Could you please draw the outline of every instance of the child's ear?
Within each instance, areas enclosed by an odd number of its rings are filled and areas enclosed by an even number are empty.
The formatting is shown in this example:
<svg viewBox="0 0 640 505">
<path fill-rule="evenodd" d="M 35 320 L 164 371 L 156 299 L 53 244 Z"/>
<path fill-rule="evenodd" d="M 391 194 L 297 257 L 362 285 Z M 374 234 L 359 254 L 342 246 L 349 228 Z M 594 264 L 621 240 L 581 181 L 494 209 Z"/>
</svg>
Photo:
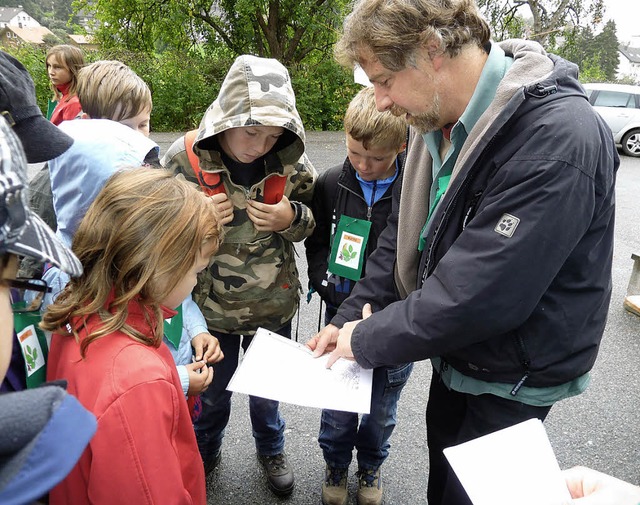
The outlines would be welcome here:
<svg viewBox="0 0 640 505">
<path fill-rule="evenodd" d="M 398 150 L 398 154 L 399 154 L 405 151 L 406 149 L 406 143 L 407 142 L 403 143 L 401 147 Z"/>
<path fill-rule="evenodd" d="M 81 119 L 91 119 L 91 118 L 87 113 L 83 112 L 81 114 Z"/>
</svg>

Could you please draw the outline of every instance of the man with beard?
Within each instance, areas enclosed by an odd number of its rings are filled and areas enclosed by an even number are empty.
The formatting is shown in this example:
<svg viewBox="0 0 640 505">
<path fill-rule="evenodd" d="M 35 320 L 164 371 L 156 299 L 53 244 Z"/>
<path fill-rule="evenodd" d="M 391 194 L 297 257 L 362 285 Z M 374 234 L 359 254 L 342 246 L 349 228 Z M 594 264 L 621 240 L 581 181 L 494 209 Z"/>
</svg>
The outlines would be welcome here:
<svg viewBox="0 0 640 505">
<path fill-rule="evenodd" d="M 343 33 L 336 47 L 337 59 L 348 66 L 360 65 L 374 86 L 377 107 L 404 116 L 411 129 L 402 187 L 394 192 L 394 209 L 376 250 L 369 258 L 366 273 L 327 327 L 307 343 L 317 355 L 332 350 L 328 367 L 339 357 L 351 358 L 369 369 L 431 358 L 433 369 L 426 415 L 430 462 L 428 496 L 429 505 L 471 503 L 444 456 L 443 449 L 531 418 L 545 419 L 553 403 L 585 391 L 604 329 L 610 297 L 614 223 L 614 183 L 619 160 L 609 129 L 593 110 L 577 78 L 577 66 L 547 52 L 535 42 L 520 40 L 495 43 L 473 0 L 359 0 L 345 21 Z"/>
</svg>

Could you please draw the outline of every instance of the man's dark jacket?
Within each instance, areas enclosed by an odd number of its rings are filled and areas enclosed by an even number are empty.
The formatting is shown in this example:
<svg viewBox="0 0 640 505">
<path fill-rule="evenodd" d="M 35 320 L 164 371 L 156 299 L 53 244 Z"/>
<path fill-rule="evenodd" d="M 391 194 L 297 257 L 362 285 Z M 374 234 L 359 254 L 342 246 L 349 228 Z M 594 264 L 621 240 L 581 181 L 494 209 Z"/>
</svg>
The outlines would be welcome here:
<svg viewBox="0 0 640 505">
<path fill-rule="evenodd" d="M 462 374 L 486 381 L 540 387 L 561 385 L 586 373 L 593 367 L 604 329 L 610 299 L 614 225 L 614 186 L 619 160 L 609 128 L 593 110 L 577 78 L 576 65 L 545 53 L 537 43 L 513 40 L 499 44 L 514 59 L 491 104 L 469 134 L 456 163 L 448 190 L 429 224 L 424 252 L 417 253 L 418 236 L 427 216 L 427 197 L 431 180 L 431 159 L 420 136 L 413 136 L 408 147 L 401 198 L 394 197 L 394 209 L 387 228 L 379 239 L 377 251 L 369 258 L 366 277 L 359 282 L 332 322 L 338 326 L 360 317 L 363 304 L 371 301 L 375 314 L 355 327 L 351 343 L 356 361 L 368 368 L 440 356 Z"/>
</svg>

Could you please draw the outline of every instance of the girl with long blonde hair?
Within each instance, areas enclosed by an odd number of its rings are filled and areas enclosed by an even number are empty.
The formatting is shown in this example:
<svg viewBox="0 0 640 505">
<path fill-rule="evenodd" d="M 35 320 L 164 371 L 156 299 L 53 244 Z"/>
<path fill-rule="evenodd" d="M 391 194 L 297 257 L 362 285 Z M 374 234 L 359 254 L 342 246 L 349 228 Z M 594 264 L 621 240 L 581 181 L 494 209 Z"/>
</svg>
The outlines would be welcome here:
<svg viewBox="0 0 640 505">
<path fill-rule="evenodd" d="M 46 59 L 47 74 L 50 80 L 50 86 L 53 92 L 53 97 L 50 101 L 48 116 L 51 122 L 57 125 L 66 120 L 75 119 L 80 113 L 82 108 L 76 92 L 79 71 L 85 64 L 83 52 L 75 46 L 63 44 L 54 46 L 47 52 Z"/>
<path fill-rule="evenodd" d="M 48 380 L 67 379 L 68 389 L 98 418 L 98 431 L 73 471 L 50 495 L 50 503 L 206 503 L 204 476 L 188 408 L 171 354 L 163 342 L 163 320 L 170 317 L 196 284 L 197 274 L 207 267 L 221 240 L 221 229 L 216 211 L 210 200 L 185 181 L 176 179 L 163 169 L 139 168 L 115 173 L 89 208 L 73 239 L 73 249 L 85 268 L 83 275 L 71 281 L 44 314 L 42 328 L 53 332 L 47 372 Z"/>
</svg>

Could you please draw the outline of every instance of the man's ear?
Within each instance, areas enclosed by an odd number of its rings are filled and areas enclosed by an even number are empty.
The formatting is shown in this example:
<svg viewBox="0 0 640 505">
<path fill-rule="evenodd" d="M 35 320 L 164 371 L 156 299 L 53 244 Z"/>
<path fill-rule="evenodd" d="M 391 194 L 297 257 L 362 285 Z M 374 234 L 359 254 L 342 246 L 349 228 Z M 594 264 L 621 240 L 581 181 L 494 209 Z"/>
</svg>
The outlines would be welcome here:
<svg viewBox="0 0 640 505">
<path fill-rule="evenodd" d="M 438 38 L 432 37 L 424 41 L 423 46 L 430 59 L 433 59 L 434 57 L 443 53 L 441 42 Z"/>
<path fill-rule="evenodd" d="M 441 46 L 441 43 L 439 39 L 433 37 L 424 42 L 422 48 L 424 59 L 428 59 L 435 70 L 439 70 L 442 64 L 444 57 L 444 52 Z"/>
</svg>

